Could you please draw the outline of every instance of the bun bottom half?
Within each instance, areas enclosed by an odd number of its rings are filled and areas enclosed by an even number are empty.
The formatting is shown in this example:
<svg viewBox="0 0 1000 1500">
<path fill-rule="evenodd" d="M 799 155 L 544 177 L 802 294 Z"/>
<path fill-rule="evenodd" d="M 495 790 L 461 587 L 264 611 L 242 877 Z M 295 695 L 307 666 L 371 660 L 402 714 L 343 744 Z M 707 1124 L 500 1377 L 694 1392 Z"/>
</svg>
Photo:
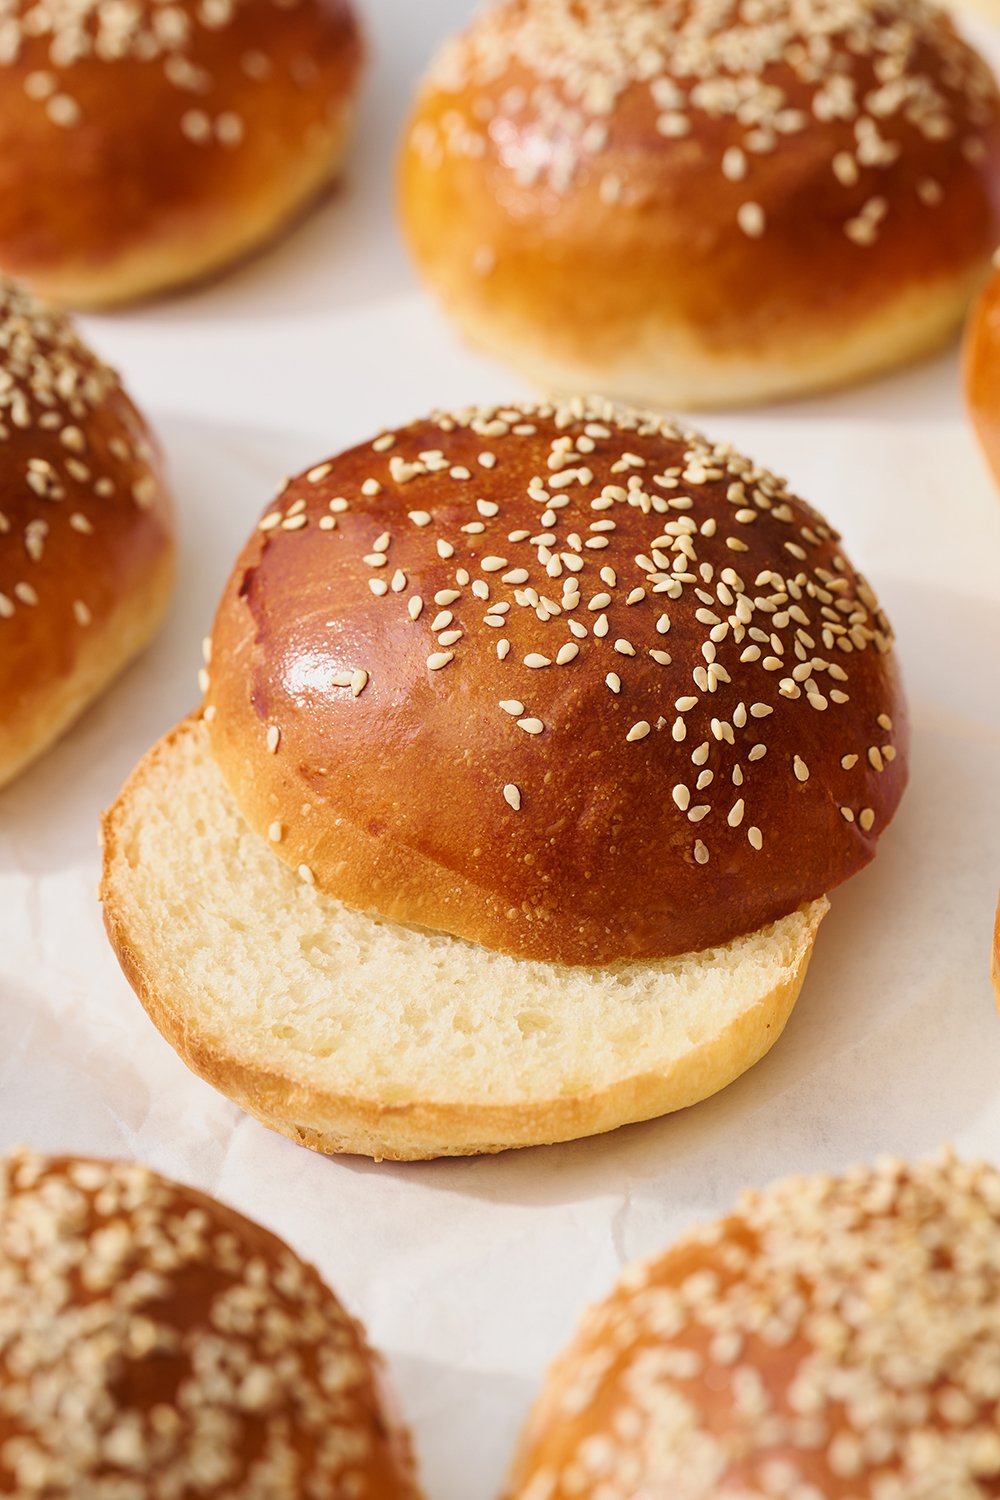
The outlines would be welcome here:
<svg viewBox="0 0 1000 1500">
<path fill-rule="evenodd" d="M 77 650 L 71 671 L 58 678 L 46 680 L 41 673 L 33 682 L 22 683 L 0 722 L 0 791 L 61 738 L 136 656 L 148 645 L 163 620 L 172 593 L 175 571 L 174 548 L 170 545 L 164 551 L 141 589 L 121 598 L 111 614 L 88 627 Z"/>
<path fill-rule="evenodd" d="M 666 322 L 651 312 L 644 327 L 604 328 L 599 338 L 579 334 L 579 324 L 571 320 L 535 322 L 529 309 L 520 319 L 509 308 L 491 304 L 488 296 L 445 296 L 456 328 L 475 346 L 513 367 L 540 390 L 563 394 L 593 389 L 612 399 L 671 411 L 744 407 L 840 389 L 914 363 L 945 347 L 957 334 L 971 302 L 984 281 L 984 265 L 979 260 L 962 274 L 886 292 L 885 302 L 862 320 L 836 327 L 826 320 L 809 329 L 807 318 L 798 318 L 790 328 L 773 327 L 765 345 L 755 337 L 742 349 L 703 339 L 695 327 Z"/>
<path fill-rule="evenodd" d="M 670 959 L 587 969 L 515 959 L 443 933 L 407 927 L 347 907 L 301 878 L 245 823 L 211 755 L 206 725 L 196 717 L 177 725 L 140 763 L 104 820 L 103 904 L 107 929 L 123 970 L 154 1023 L 190 1068 L 266 1125 L 315 1150 L 402 1160 L 483 1153 L 584 1137 L 685 1107 L 718 1091 L 758 1061 L 780 1036 L 803 982 L 818 925 L 829 906 L 824 898 L 723 947 Z"/>
</svg>

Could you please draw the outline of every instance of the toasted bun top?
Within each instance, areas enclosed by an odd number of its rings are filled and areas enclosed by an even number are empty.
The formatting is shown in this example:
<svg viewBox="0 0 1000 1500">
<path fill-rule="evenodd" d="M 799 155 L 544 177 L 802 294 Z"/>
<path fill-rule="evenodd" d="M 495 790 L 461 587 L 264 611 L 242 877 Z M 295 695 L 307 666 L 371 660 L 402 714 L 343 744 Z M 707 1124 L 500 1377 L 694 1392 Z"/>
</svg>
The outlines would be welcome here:
<svg viewBox="0 0 1000 1500">
<path fill-rule="evenodd" d="M 0 18 L 0 263 L 6 271 L 43 282 L 56 296 L 63 280 L 74 287 L 100 284 L 108 267 L 158 238 L 174 243 L 179 223 L 194 238 L 213 232 L 221 206 L 243 215 L 318 130 L 322 141 L 353 91 L 360 51 L 356 20 L 347 0 L 132 0 L 120 5 L 107 0 L 12 0 Z"/>
<path fill-rule="evenodd" d="M 420 259 L 430 265 L 445 254 L 438 242 L 458 232 L 469 276 L 518 316 L 527 302 L 558 348 L 573 341 L 554 323 L 570 314 L 559 282 L 573 286 L 592 359 L 665 313 L 699 329 L 715 348 L 754 350 L 830 333 L 875 311 L 903 285 L 958 275 L 987 258 L 1000 229 L 1000 115 L 996 85 L 988 66 L 958 35 L 948 15 L 921 0 L 531 0 L 504 0 L 488 6 L 442 50 L 422 89 L 407 133 L 403 185 L 406 220 Z"/>
<path fill-rule="evenodd" d="M 390 1429 L 378 1406 L 374 1366 L 361 1333 L 313 1271 L 272 1235 L 202 1194 L 166 1181 L 140 1165 L 16 1155 L 0 1164 L 0 1493 L 71 1500 L 193 1500 L 216 1495 L 232 1500 L 278 1500 L 307 1495 L 410 1500 L 415 1494 L 405 1438 Z"/>
<path fill-rule="evenodd" d="M 100 361 L 77 334 L 72 322 L 0 277 L 0 687 L 7 715 L 16 716 L 17 706 L 50 681 L 69 674 L 89 628 L 104 621 L 129 591 L 141 588 L 171 541 L 172 508 L 163 480 L 159 455 L 144 421 L 124 391 L 117 375 Z"/>
<path fill-rule="evenodd" d="M 603 1500 L 715 1500 L 771 1496 L 799 1500 L 985 1500 L 1000 1493 L 1000 1179 L 993 1168 L 947 1160 L 910 1167 L 894 1161 L 852 1171 L 840 1179 L 796 1177 L 744 1200 L 738 1212 L 625 1275 L 614 1294 L 587 1315 L 575 1339 L 554 1366 L 522 1440 L 508 1492 L 509 1500 L 568 1500 L 569 1496 L 601 1494 Z"/>
<path fill-rule="evenodd" d="M 241 554 L 217 613 L 206 689 L 214 753 L 252 827 L 273 839 L 275 852 L 349 904 L 465 936 L 507 953 L 584 965 L 698 950 L 761 926 L 832 888 L 868 861 L 904 787 L 906 728 L 888 625 L 869 587 L 844 558 L 836 533 L 778 479 L 739 455 L 655 416 L 577 402 L 439 414 L 350 450 L 289 482 Z"/>
</svg>

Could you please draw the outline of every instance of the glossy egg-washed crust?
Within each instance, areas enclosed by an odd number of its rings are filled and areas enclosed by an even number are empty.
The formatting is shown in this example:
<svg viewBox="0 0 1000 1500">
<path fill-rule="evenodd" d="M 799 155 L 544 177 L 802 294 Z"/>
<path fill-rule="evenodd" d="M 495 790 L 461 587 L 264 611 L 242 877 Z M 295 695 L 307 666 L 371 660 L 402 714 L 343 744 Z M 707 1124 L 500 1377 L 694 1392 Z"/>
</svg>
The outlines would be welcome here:
<svg viewBox="0 0 1000 1500">
<path fill-rule="evenodd" d="M 585 1494 L 607 1500 L 756 1500 L 771 1496 L 810 1500 L 989 1500 L 1000 1495 L 1000 1404 L 996 1376 L 1000 1355 L 1000 1176 L 993 1167 L 944 1159 L 911 1166 L 891 1160 L 838 1177 L 793 1178 L 745 1199 L 735 1214 L 683 1239 L 662 1257 L 628 1271 L 613 1295 L 588 1313 L 570 1347 L 557 1359 L 522 1439 L 505 1500 L 565 1500 Z"/>
<path fill-rule="evenodd" d="M 164 610 L 173 578 L 173 512 L 157 447 L 145 423 L 112 371 L 79 338 L 70 320 L 0 278 L 0 700 L 0 786 L 52 741 L 148 638 Z"/>
<path fill-rule="evenodd" d="M 177 0 L 169 6 L 150 0 L 127 5 L 91 0 L 68 6 L 56 0 L 14 0 L 0 20 L 0 269 L 26 278 L 52 300 L 85 305 L 125 300 L 208 272 L 270 235 L 332 176 L 339 162 L 359 65 L 359 33 L 348 0 Z"/>
<path fill-rule="evenodd" d="M 996 480 L 1000 485 L 1000 268 L 993 274 L 974 307 L 967 324 L 964 347 L 964 377 L 966 397 L 975 430 Z"/>
<path fill-rule="evenodd" d="M 508 954 L 571 964 L 602 964 L 698 951 L 761 927 L 835 887 L 869 861 L 905 786 L 907 726 L 887 620 L 822 518 L 753 462 L 657 417 L 579 400 L 555 407 L 510 407 L 437 415 L 354 448 L 287 483 L 242 552 L 218 609 L 204 684 L 213 751 L 243 814 L 279 857 L 347 904 L 468 938 Z"/>
<path fill-rule="evenodd" d="M 1000 235 L 1000 136 L 997 87 L 985 62 L 958 37 L 950 17 L 918 0 L 846 0 L 842 4 L 693 0 L 506 0 L 488 8 L 442 50 L 417 99 L 405 137 L 400 164 L 401 211 L 411 245 L 425 277 L 470 334 L 565 388 L 598 388 L 610 394 L 673 404 L 755 399 L 841 380 L 916 354 L 953 331 Z"/>
<path fill-rule="evenodd" d="M 172 1183 L 137 1164 L 17 1154 L 0 1163 L 0 1495 L 56 1500 L 115 1500 L 140 1494 L 147 1500 L 288 1500 L 292 1496 L 362 1500 L 417 1500 L 408 1436 L 382 1404 L 382 1373 L 363 1336 L 313 1269 L 269 1232 L 197 1191 Z"/>
</svg>

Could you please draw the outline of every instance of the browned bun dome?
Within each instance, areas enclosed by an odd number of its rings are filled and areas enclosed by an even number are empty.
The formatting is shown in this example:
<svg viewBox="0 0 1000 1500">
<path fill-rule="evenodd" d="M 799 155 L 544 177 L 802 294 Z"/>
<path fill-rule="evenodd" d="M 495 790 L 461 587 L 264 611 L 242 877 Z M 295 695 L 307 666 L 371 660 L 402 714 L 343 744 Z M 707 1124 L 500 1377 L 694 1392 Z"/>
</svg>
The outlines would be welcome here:
<svg viewBox="0 0 1000 1500">
<path fill-rule="evenodd" d="M 568 1350 L 557 1361 L 525 1431 L 507 1492 L 508 1500 L 566 1500 L 580 1495 L 608 1500 L 729 1500 L 987 1500 L 1000 1494 L 1000 1175 L 991 1167 L 947 1159 L 911 1167 L 894 1161 L 852 1171 L 841 1178 L 797 1177 L 745 1198 L 736 1214 L 684 1239 L 662 1257 L 628 1271 L 611 1297 L 589 1312 Z"/>
<path fill-rule="evenodd" d="M 974 306 L 966 328 L 964 351 L 964 377 L 966 398 L 974 427 L 995 478 L 1000 484 L 1000 269 L 997 269 Z"/>
<path fill-rule="evenodd" d="M 0 1164 L 0 1494 L 60 1500 L 318 1500 L 415 1500 L 417 1493 L 407 1437 L 383 1413 L 378 1392 L 379 1371 L 362 1334 L 315 1272 L 273 1235 L 202 1194 L 167 1181 L 140 1165 L 18 1154 Z"/>
<path fill-rule="evenodd" d="M 144 644 L 162 618 L 173 579 L 173 512 L 156 443 L 116 375 L 93 354 L 67 319 L 0 277 L 0 699 L 0 786 L 47 747 Z"/>
<path fill-rule="evenodd" d="M 213 633 L 205 709 L 215 758 L 244 817 L 285 863 L 349 906 L 470 939 L 502 953 L 564 964 L 600 965 L 707 950 L 789 914 L 865 866 L 906 784 L 906 717 L 886 618 L 825 520 L 754 462 L 657 417 L 581 401 L 437 414 L 323 462 L 287 484 L 240 556 L 222 599 Z"/>
<path fill-rule="evenodd" d="M 462 330 L 551 390 L 595 389 L 642 403 L 698 407 L 755 401 L 846 382 L 923 354 L 955 332 L 1000 233 L 1000 133 L 996 81 L 944 12 L 915 0 L 519 0 L 498 0 L 444 49 L 423 85 L 404 138 L 400 180 L 402 220 L 418 265 Z"/>
<path fill-rule="evenodd" d="M 0 267 L 62 304 L 96 305 L 136 298 L 208 273 L 243 254 L 280 228 L 335 175 L 341 161 L 359 64 L 359 36 L 349 0 L 134 0 L 126 5 L 96 0 L 12 0 L 0 21 Z"/>
</svg>

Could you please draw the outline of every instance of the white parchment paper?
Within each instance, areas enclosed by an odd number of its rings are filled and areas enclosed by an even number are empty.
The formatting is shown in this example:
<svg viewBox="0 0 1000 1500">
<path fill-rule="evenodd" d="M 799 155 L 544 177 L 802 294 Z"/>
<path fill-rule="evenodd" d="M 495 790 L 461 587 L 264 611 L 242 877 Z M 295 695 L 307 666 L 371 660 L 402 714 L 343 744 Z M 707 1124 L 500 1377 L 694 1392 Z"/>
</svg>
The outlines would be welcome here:
<svg viewBox="0 0 1000 1500">
<path fill-rule="evenodd" d="M 97 818 L 144 749 L 194 703 L 200 644 L 234 555 L 280 476 L 430 407 L 527 394 L 508 373 L 462 349 L 413 286 L 391 222 L 390 161 L 402 103 L 436 33 L 469 10 L 454 0 L 372 0 L 367 13 L 376 55 L 349 184 L 292 238 L 219 284 L 143 311 L 88 321 L 91 337 L 123 370 L 164 440 L 181 509 L 183 540 L 179 591 L 164 634 L 62 744 L 0 797 L 0 1151 L 22 1140 L 44 1149 L 134 1156 L 219 1196 L 275 1230 L 318 1265 L 385 1353 L 416 1438 L 428 1494 L 439 1500 L 485 1500 L 496 1492 L 516 1430 L 548 1359 L 566 1338 L 582 1305 L 607 1289 L 623 1260 L 660 1249 L 683 1226 L 725 1210 L 742 1188 L 794 1170 L 836 1168 L 880 1152 L 927 1153 L 946 1140 L 1000 1162 L 1000 1031 L 987 970 L 1000 875 L 1000 504 L 962 415 L 955 350 L 912 372 L 820 401 L 734 416 L 715 414 L 703 423 L 780 470 L 844 532 L 852 558 L 869 573 L 895 625 L 913 714 L 912 786 L 874 866 L 835 894 L 804 992 L 783 1040 L 757 1068 L 716 1099 L 683 1114 L 589 1142 L 480 1160 L 400 1166 L 318 1158 L 267 1132 L 187 1072 L 146 1019 L 107 948 L 97 904 Z"/>
</svg>

